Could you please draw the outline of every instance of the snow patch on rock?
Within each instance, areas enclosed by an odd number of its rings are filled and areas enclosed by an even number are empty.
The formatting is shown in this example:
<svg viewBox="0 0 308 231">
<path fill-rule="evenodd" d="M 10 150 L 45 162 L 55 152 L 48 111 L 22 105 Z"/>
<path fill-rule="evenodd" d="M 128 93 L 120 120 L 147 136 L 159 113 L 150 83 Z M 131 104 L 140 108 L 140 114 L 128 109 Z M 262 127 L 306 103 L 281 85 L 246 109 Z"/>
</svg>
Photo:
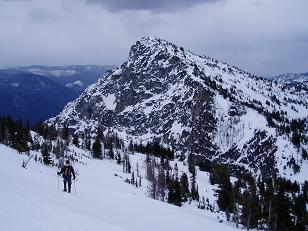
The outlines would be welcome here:
<svg viewBox="0 0 308 231">
<path fill-rule="evenodd" d="M 103 100 L 105 105 L 107 109 L 111 110 L 115 110 L 117 104 L 116 103 L 116 98 L 114 94 L 110 94 L 106 96 L 103 96 Z"/>
</svg>

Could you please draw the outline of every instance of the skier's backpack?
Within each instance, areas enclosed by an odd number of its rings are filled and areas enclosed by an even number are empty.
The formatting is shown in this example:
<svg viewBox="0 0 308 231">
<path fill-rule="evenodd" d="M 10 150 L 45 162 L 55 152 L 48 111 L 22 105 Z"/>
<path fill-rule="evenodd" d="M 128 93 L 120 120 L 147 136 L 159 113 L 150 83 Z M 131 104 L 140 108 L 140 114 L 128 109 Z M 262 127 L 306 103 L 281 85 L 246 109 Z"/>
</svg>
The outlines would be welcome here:
<svg viewBox="0 0 308 231">
<path fill-rule="evenodd" d="M 68 167 L 65 167 L 64 171 L 64 175 L 67 176 L 71 176 L 71 166 L 66 166 Z"/>
</svg>

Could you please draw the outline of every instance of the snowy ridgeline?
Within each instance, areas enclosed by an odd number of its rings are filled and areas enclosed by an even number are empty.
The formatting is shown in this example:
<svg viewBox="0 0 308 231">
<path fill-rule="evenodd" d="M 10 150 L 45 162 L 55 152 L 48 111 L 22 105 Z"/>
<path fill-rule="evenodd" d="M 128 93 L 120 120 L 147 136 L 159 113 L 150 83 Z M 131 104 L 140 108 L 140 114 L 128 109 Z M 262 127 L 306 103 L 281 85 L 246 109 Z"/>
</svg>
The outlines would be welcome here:
<svg viewBox="0 0 308 231">
<path fill-rule="evenodd" d="M 194 204 L 185 203 L 182 208 L 151 199 L 147 196 L 148 192 L 148 185 L 145 179 L 146 172 L 144 166 L 145 156 L 137 153 L 129 156 L 132 169 L 136 174 L 138 164 L 139 173 L 142 179 L 142 187 L 138 188 L 123 182 L 131 179 L 131 174 L 123 173 L 122 166 L 111 160 L 95 160 L 88 158 L 89 152 L 70 146 L 71 154 L 76 153 L 87 164 L 73 163 L 78 175 L 76 183 L 77 195 L 68 194 L 61 191 L 62 183 L 60 178 L 60 190 L 57 189 L 58 181 L 55 168 L 47 167 L 31 159 L 26 169 L 21 167 L 22 160 L 27 160 L 27 156 L 18 154 L 15 150 L 0 144 L 0 198 L 2 198 L 0 210 L 0 229 L 8 231 L 19 230 L 54 230 L 61 231 L 72 230 L 76 231 L 83 230 L 133 231 L 180 230 L 202 230 L 206 229 L 219 231 L 236 230 L 233 225 L 225 222 L 219 223 L 217 219 L 218 215 L 224 221 L 224 216 L 218 213 L 212 213 L 206 210 L 198 210 Z M 209 184 L 209 177 L 207 173 L 197 171 L 197 182 L 199 186 L 199 193 L 209 199 L 209 203 L 214 205 L 215 198 L 213 194 L 215 187 Z M 187 167 L 182 164 L 178 163 L 179 173 L 184 172 L 188 174 Z M 40 155 L 39 153 L 31 151 L 29 155 Z"/>
</svg>

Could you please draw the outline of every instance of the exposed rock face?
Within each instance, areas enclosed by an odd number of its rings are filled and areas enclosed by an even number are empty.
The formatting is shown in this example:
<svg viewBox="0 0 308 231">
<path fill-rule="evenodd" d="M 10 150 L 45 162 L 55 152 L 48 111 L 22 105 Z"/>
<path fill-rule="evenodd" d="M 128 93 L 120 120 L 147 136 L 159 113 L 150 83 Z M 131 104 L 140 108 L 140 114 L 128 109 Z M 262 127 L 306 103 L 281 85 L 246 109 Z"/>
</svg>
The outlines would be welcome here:
<svg viewBox="0 0 308 231">
<path fill-rule="evenodd" d="M 86 90 L 79 98 L 65 107 L 62 113 L 47 122 L 59 126 L 67 125 L 71 128 L 80 131 L 89 130 L 93 131 L 97 128 L 114 130 L 126 140 L 144 141 L 156 139 L 162 143 L 170 145 L 180 153 L 186 154 L 193 153 L 201 158 L 205 158 L 230 164 L 235 169 L 244 168 L 264 174 L 276 173 L 292 175 L 292 171 L 284 168 L 292 155 L 300 166 L 307 163 L 302 161 L 300 151 L 294 147 L 287 136 L 277 130 L 278 125 L 294 119 L 307 119 L 308 111 L 307 92 L 288 88 L 283 91 L 284 85 L 272 81 L 258 78 L 236 68 L 208 57 L 196 55 L 167 41 L 157 38 L 145 37 L 133 45 L 129 54 L 129 58 L 123 64 L 113 71 L 109 72 Z M 265 116 L 277 114 L 274 120 L 275 126 L 270 127 Z M 302 147 L 307 148 L 307 144 L 301 143 Z"/>
</svg>

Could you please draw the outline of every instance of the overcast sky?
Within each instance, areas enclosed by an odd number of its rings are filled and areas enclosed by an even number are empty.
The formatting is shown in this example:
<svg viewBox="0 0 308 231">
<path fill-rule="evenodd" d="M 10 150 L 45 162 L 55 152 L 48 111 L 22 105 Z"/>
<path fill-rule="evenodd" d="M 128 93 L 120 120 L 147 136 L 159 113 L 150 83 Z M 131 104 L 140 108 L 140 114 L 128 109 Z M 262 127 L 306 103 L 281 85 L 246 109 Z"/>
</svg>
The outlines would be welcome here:
<svg viewBox="0 0 308 231">
<path fill-rule="evenodd" d="M 127 58 L 130 47 L 143 36 L 147 35 L 164 38 L 196 53 L 213 57 L 239 67 L 254 74 L 268 76 L 288 72 L 308 72 L 308 0 L 0 0 L 0 66 L 41 64 L 52 65 L 83 64 L 120 64 Z"/>
</svg>

